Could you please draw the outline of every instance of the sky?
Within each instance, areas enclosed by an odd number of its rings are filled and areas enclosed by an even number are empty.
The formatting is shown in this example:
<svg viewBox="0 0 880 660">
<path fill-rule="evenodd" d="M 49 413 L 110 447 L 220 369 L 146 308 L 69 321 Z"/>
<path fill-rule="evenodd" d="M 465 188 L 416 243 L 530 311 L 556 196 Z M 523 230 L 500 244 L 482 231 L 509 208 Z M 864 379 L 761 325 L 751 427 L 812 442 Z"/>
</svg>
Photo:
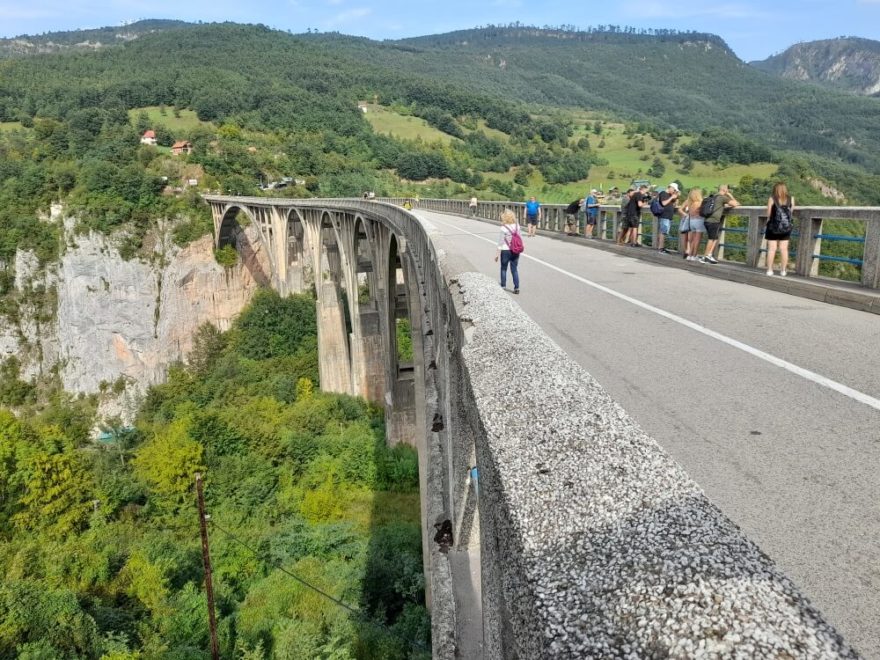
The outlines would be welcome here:
<svg viewBox="0 0 880 660">
<path fill-rule="evenodd" d="M 763 59 L 797 42 L 841 36 L 857 36 L 880 40 L 880 0 L 619 0 L 615 2 L 560 0 L 309 0 L 133 0 L 0 0 L 0 37 L 117 25 L 144 18 L 163 18 L 189 21 L 258 23 L 295 33 L 311 30 L 334 31 L 381 40 L 441 33 L 491 24 L 521 23 L 542 26 L 570 25 L 579 28 L 603 25 L 666 28 L 709 32 L 720 35 L 743 61 Z"/>
</svg>

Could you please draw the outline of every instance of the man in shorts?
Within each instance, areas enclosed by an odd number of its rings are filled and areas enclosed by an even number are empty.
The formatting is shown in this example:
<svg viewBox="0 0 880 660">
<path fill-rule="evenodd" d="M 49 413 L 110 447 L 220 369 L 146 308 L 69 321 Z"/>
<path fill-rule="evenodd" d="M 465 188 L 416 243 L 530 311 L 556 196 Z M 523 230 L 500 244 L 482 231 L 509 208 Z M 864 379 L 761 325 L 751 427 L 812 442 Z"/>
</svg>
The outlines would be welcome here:
<svg viewBox="0 0 880 660">
<path fill-rule="evenodd" d="M 625 221 L 626 212 L 631 198 L 635 191 L 635 188 L 629 188 L 623 195 L 621 199 L 620 213 L 619 232 L 617 238 L 617 244 L 621 245 L 624 244 L 629 228 Z"/>
<path fill-rule="evenodd" d="M 593 238 L 593 228 L 597 225 L 600 205 L 598 198 L 598 190 L 592 189 L 589 196 L 585 200 L 585 238 Z"/>
<path fill-rule="evenodd" d="M 717 244 L 721 229 L 723 225 L 723 217 L 725 212 L 730 209 L 741 205 L 733 196 L 727 184 L 724 184 L 719 187 L 718 193 L 716 193 L 715 208 L 711 215 L 705 218 L 705 222 L 707 241 L 705 252 L 703 256 L 699 258 L 700 263 L 713 264 L 718 263 L 713 253 Z"/>
<path fill-rule="evenodd" d="M 671 224 L 679 194 L 679 188 L 677 183 L 673 182 L 668 185 L 666 190 L 659 193 L 659 202 L 662 207 L 662 212 L 658 218 L 659 224 L 658 251 L 665 254 L 670 253 L 665 247 L 665 238 L 669 235 Z"/>
<path fill-rule="evenodd" d="M 580 199 L 572 202 L 565 208 L 565 231 L 567 236 L 577 236 L 579 231 L 578 224 L 578 215 L 581 209 L 584 205 L 584 199 Z"/>
<path fill-rule="evenodd" d="M 649 186 L 642 184 L 637 191 L 633 192 L 626 207 L 623 223 L 627 228 L 627 233 L 624 238 L 624 242 L 628 243 L 632 247 L 641 247 L 638 237 L 641 218 L 642 209 L 648 202 L 649 197 L 647 193 Z"/>
<path fill-rule="evenodd" d="M 537 226 L 541 218 L 542 212 L 540 203 L 536 201 L 536 199 L 533 195 L 526 204 L 526 218 L 528 231 L 527 236 L 532 237 L 536 235 Z"/>
</svg>

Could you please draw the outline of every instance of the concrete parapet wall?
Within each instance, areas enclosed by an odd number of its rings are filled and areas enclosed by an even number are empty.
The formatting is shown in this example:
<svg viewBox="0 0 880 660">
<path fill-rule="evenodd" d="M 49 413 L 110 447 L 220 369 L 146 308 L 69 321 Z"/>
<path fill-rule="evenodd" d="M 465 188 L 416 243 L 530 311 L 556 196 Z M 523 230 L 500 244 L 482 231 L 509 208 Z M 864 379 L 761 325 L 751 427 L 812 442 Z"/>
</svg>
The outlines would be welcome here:
<svg viewBox="0 0 880 660">
<path fill-rule="evenodd" d="M 598 384 L 545 335 L 493 281 L 474 272 L 453 275 L 462 296 L 458 313 L 470 330 L 461 357 L 481 429 L 475 443 L 480 485 L 479 492 L 486 658 L 671 657 L 763 657 L 832 658 L 857 656 L 790 582 L 752 542 L 704 496 L 700 489 Z"/>
</svg>

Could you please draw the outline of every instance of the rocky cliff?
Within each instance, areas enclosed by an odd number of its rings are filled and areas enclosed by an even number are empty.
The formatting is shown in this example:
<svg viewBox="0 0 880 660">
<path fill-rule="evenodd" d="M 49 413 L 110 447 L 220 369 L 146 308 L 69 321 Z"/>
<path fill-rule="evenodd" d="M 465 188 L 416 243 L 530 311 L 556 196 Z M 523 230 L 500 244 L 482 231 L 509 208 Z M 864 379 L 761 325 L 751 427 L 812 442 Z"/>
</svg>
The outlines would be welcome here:
<svg viewBox="0 0 880 660">
<path fill-rule="evenodd" d="M 64 218 L 62 208 L 54 207 L 51 220 L 64 222 L 67 247 L 58 263 L 41 268 L 31 253 L 19 252 L 15 263 L 17 312 L 0 319 L 0 358 L 16 355 L 22 364 L 22 378 L 29 380 L 57 372 L 64 389 L 72 393 L 116 392 L 118 396 L 103 396 L 101 414 L 130 418 L 147 386 L 163 381 L 168 365 L 186 357 L 192 346 L 192 335 L 206 321 L 225 331 L 259 285 L 251 274 L 253 263 L 242 263 L 230 268 L 220 267 L 214 259 L 212 237 L 206 236 L 181 249 L 170 241 L 171 225 L 158 228 L 153 237 L 154 247 L 144 258 L 125 261 L 106 236 L 95 234 L 73 236 L 71 219 Z M 262 260 L 258 244 L 250 259 Z"/>
<path fill-rule="evenodd" d="M 800 43 L 793 46 L 781 53 L 762 61 L 750 62 L 752 66 L 784 78 L 811 82 L 864 95 L 880 95 L 880 42 L 867 39 L 841 37 L 841 38 Z"/>
</svg>

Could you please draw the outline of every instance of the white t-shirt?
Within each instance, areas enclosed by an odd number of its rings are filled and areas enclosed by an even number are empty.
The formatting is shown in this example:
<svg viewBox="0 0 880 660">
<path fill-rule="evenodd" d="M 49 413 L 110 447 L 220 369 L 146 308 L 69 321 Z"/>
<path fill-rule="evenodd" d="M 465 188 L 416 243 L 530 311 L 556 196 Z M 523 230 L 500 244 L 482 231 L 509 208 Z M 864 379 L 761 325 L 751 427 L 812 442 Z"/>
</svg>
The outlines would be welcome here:
<svg viewBox="0 0 880 660">
<path fill-rule="evenodd" d="M 519 232 L 519 226 L 515 223 L 502 225 L 499 235 L 498 250 L 510 250 L 508 243 L 513 233 Z"/>
</svg>

